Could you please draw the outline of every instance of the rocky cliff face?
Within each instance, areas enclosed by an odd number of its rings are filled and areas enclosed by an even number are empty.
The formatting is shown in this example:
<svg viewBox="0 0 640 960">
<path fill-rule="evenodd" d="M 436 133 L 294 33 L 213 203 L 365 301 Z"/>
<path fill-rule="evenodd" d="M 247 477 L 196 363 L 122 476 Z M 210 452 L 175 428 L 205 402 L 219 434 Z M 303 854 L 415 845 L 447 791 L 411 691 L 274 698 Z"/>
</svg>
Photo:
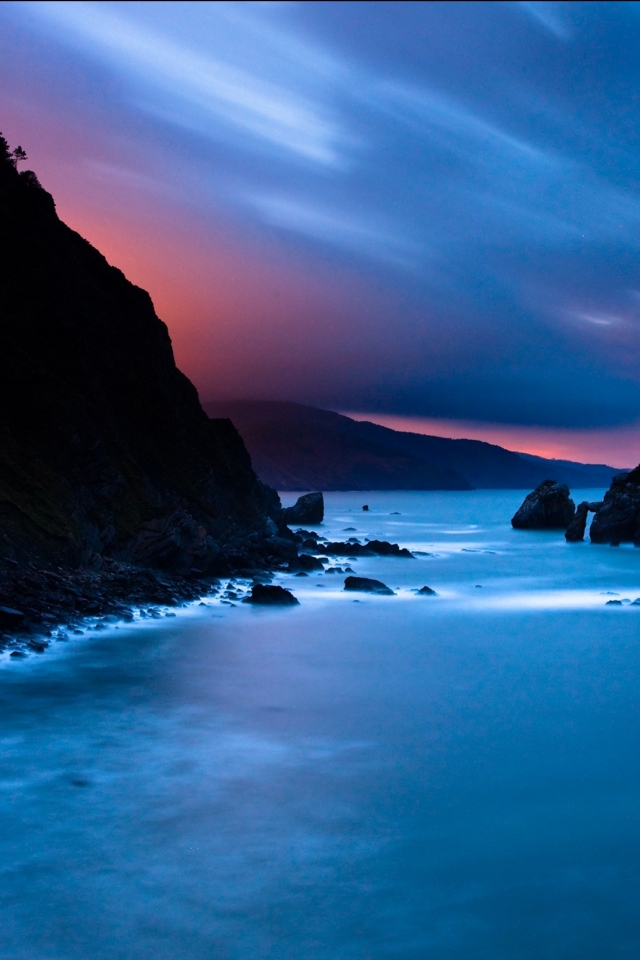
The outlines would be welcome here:
<svg viewBox="0 0 640 960">
<path fill-rule="evenodd" d="M 2 140 L 0 144 L 0 558 L 95 566 L 106 556 L 180 573 L 214 571 L 234 555 L 241 563 L 251 551 L 269 554 L 263 538 L 273 535 L 280 507 L 277 494 L 257 479 L 242 441 L 229 420 L 210 420 L 201 408 L 195 388 L 176 367 L 167 327 L 157 318 L 149 295 L 130 282 L 91 245 L 58 219 L 52 197 L 42 189 L 33 173 L 17 171 Z"/>
</svg>

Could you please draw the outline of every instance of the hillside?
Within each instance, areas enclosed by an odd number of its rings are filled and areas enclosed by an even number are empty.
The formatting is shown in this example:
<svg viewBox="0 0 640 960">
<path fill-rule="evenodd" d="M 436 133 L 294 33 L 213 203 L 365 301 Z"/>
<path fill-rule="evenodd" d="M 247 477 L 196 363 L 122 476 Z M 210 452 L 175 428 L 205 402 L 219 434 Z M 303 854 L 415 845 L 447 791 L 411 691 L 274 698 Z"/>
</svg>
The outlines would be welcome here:
<svg viewBox="0 0 640 960">
<path fill-rule="evenodd" d="M 214 568 L 224 557 L 240 549 L 248 536 L 264 537 L 279 508 L 278 497 L 257 479 L 242 441 L 229 420 L 211 421 L 201 408 L 195 388 L 176 367 L 167 328 L 156 315 L 149 294 L 132 284 L 89 243 L 58 219 L 53 199 L 29 170 L 19 174 L 8 153 L 6 141 L 0 142 L 0 556 L 19 561 L 38 560 L 67 565 L 96 565 L 106 556 L 182 572 Z"/>
<path fill-rule="evenodd" d="M 222 402 L 208 401 L 202 405 L 211 417 L 230 417 L 244 439 L 256 471 L 263 481 L 281 490 L 454 489 L 531 489 L 550 477 L 575 487 L 608 487 L 616 470 L 604 465 L 590 465 L 545 459 L 511 452 L 499 446 L 476 440 L 457 440 L 397 431 L 368 422 L 356 421 L 337 413 L 293 403 L 246 401 Z"/>
</svg>

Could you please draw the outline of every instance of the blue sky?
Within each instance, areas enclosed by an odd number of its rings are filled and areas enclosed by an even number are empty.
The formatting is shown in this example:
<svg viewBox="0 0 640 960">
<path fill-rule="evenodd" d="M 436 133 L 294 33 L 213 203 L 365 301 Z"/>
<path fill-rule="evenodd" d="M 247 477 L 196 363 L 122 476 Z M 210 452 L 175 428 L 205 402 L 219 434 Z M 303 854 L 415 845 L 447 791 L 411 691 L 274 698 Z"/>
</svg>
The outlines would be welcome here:
<svg viewBox="0 0 640 960">
<path fill-rule="evenodd" d="M 5 135 L 27 147 L 32 165 L 56 197 L 60 213 L 151 292 L 175 339 L 177 357 L 204 395 L 292 399 L 341 409 L 566 429 L 613 428 L 634 423 L 640 416 L 639 326 L 640 322 L 640 10 L 637 3 L 12 3 L 0 4 L 0 71 Z M 132 231 L 140 228 L 162 263 L 161 278 L 130 249 Z M 190 235 L 197 238 L 198 254 L 180 260 Z"/>
</svg>

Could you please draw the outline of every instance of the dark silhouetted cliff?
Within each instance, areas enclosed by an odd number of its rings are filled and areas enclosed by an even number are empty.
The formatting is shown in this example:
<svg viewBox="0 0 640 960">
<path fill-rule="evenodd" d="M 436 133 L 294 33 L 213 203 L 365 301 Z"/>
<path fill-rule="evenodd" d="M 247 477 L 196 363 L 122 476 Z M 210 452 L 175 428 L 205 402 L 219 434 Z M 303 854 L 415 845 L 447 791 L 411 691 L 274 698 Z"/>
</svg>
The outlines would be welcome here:
<svg viewBox="0 0 640 960">
<path fill-rule="evenodd" d="M 278 496 L 257 479 L 242 441 L 229 420 L 210 420 L 201 408 L 195 388 L 176 367 L 167 327 L 156 316 L 149 294 L 131 283 L 83 238 L 59 220 L 52 197 L 41 188 L 33 172 L 17 172 L 3 141 L 0 145 L 0 558 L 94 565 L 105 555 L 182 574 L 223 568 L 226 555 L 244 556 L 275 529 L 268 516 L 278 516 Z"/>
</svg>

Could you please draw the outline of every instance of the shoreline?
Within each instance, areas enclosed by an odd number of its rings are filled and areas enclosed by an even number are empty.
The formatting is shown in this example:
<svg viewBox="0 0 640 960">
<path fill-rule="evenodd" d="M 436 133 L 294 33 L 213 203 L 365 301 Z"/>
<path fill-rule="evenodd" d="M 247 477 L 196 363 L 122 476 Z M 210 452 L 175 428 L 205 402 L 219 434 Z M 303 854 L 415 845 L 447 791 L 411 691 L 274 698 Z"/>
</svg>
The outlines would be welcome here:
<svg viewBox="0 0 640 960">
<path fill-rule="evenodd" d="M 1 590 L 0 619 L 0 654 L 8 652 L 21 659 L 27 652 L 43 653 L 52 641 L 68 638 L 68 634 L 79 633 L 147 618 L 154 619 L 172 615 L 171 611 L 208 598 L 226 600 L 230 589 L 238 582 L 269 582 L 273 575 L 271 571 L 244 571 L 224 577 L 182 578 L 113 561 L 99 571 L 51 569 L 38 569 L 32 564 L 5 571 Z"/>
</svg>

